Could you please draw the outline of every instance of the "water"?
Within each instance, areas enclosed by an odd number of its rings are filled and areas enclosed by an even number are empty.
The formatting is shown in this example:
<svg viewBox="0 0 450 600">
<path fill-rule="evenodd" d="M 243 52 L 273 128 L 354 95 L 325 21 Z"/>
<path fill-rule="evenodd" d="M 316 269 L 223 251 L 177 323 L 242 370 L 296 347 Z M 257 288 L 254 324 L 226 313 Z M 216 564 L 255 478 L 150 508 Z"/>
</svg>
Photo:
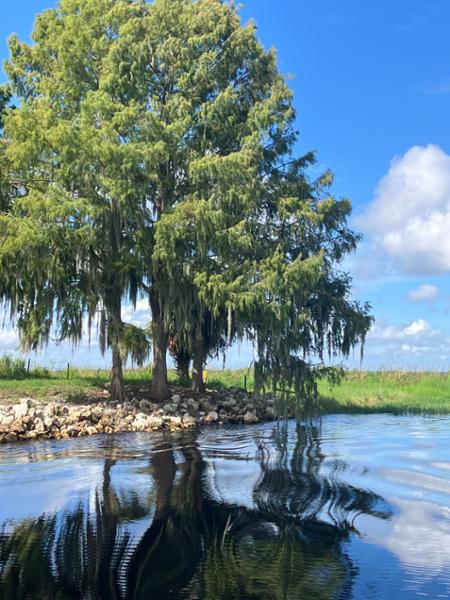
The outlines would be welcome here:
<svg viewBox="0 0 450 600">
<path fill-rule="evenodd" d="M 0 596 L 1 600 L 120 599 L 307 599 L 373 599 L 450 598 L 450 469 L 448 417 L 400 417 L 383 415 L 375 416 L 331 416 L 306 424 L 214 427 L 174 434 L 131 434 L 0 446 Z"/>
</svg>

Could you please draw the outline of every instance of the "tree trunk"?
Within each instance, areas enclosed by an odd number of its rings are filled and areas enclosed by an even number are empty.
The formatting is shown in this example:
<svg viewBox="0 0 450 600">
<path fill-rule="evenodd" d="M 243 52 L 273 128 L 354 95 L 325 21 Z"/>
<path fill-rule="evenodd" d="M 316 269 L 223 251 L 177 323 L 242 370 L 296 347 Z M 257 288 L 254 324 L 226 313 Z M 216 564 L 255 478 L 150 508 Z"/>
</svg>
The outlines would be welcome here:
<svg viewBox="0 0 450 600">
<path fill-rule="evenodd" d="M 189 376 L 189 371 L 191 360 L 192 360 L 190 352 L 180 343 L 180 339 L 178 335 L 171 334 L 168 339 L 168 349 L 175 364 L 175 368 L 179 381 L 183 385 L 187 385 L 190 379 Z"/>
<path fill-rule="evenodd" d="M 204 353 L 204 343 L 203 336 L 200 325 L 195 327 L 194 342 L 193 362 L 192 385 L 192 390 L 198 392 L 205 392 L 205 385 L 203 379 Z"/>
<path fill-rule="evenodd" d="M 180 381 L 183 385 L 188 384 L 189 380 L 189 370 L 191 359 L 189 352 L 182 347 L 173 360 L 175 360 L 177 374 Z"/>
<path fill-rule="evenodd" d="M 181 381 L 185 383 L 189 381 L 189 366 L 191 363 L 191 356 L 187 350 L 182 349 L 175 358 L 175 362 L 177 367 L 177 373 L 178 377 Z"/>
<path fill-rule="evenodd" d="M 123 403 L 126 399 L 126 395 L 125 390 L 123 376 L 122 360 L 120 354 L 118 342 L 118 338 L 112 341 L 112 367 L 111 390 L 111 401 L 119 403 Z"/>
<path fill-rule="evenodd" d="M 113 288 L 108 298 L 108 306 L 107 306 L 109 322 L 108 333 L 109 341 L 112 352 L 111 392 L 111 401 L 119 403 L 123 403 L 126 399 L 123 375 L 122 359 L 120 353 L 119 346 L 122 323 L 121 314 L 121 298 L 119 293 Z"/>
<path fill-rule="evenodd" d="M 153 358 L 152 378 L 151 387 L 151 396 L 158 400 L 164 400 L 170 396 L 170 391 L 167 376 L 167 362 L 166 358 L 167 352 L 168 336 L 164 325 L 159 298 L 157 294 L 153 292 L 150 295 L 150 304 L 152 315 L 152 336 Z"/>
</svg>

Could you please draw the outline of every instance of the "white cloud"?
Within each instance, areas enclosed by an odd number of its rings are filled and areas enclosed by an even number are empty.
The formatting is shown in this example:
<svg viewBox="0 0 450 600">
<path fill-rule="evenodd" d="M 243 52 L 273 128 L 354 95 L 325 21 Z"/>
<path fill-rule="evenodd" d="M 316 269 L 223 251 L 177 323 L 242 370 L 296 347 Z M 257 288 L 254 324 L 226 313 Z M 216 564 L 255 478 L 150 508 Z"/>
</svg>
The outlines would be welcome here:
<svg viewBox="0 0 450 600">
<path fill-rule="evenodd" d="M 414 146 L 402 156 L 394 159 L 387 174 L 382 178 L 377 187 L 374 199 L 364 214 L 356 219 L 359 227 L 370 236 L 370 240 L 374 253 L 381 251 L 387 255 L 394 270 L 415 275 L 450 273 L 450 157 L 437 146 L 429 145 L 425 147 Z"/>
<path fill-rule="evenodd" d="M 430 339 L 440 335 L 441 332 L 432 328 L 430 324 L 425 320 L 420 318 L 404 326 L 388 325 L 376 322 L 373 326 L 368 335 L 368 340 L 379 341 L 407 341 L 410 343 L 412 339 L 419 342 L 429 341 Z"/>
<path fill-rule="evenodd" d="M 435 572 L 447 572 L 450 565 L 450 510 L 443 504 L 434 503 L 419 499 L 410 498 L 406 500 L 395 498 L 396 512 L 393 516 L 388 530 L 378 527 L 370 531 L 378 544 L 386 547 L 398 557 L 409 571 L 419 568 L 425 568 L 430 574 L 430 579 Z M 407 487 L 415 483 L 420 491 L 417 495 L 423 495 L 421 487 L 421 476 L 410 471 L 403 473 L 396 473 L 400 483 Z M 448 485 L 442 480 L 437 491 L 448 496 L 450 492 Z M 420 481 L 411 481 L 412 477 Z"/>
<path fill-rule="evenodd" d="M 404 336 L 412 336 L 426 332 L 430 332 L 433 336 L 436 332 L 431 327 L 428 322 L 423 319 L 419 319 L 414 321 L 409 325 L 403 329 Z"/>
<path fill-rule="evenodd" d="M 7 329 L 0 330 L 0 352 L 13 351 L 18 349 L 19 345 L 19 340 L 17 332 L 9 328 Z"/>
<path fill-rule="evenodd" d="M 417 288 L 410 291 L 407 296 L 410 301 L 415 302 L 423 302 L 432 303 L 438 298 L 439 292 L 438 288 L 432 285 L 428 284 L 423 284 Z"/>
<path fill-rule="evenodd" d="M 149 306 L 149 302 L 148 298 L 144 298 L 137 301 L 135 309 L 133 309 L 133 305 L 129 304 L 124 307 L 122 311 L 122 318 L 124 322 L 130 323 L 142 328 L 146 326 L 151 319 L 151 315 Z"/>
<path fill-rule="evenodd" d="M 435 369 L 447 370 L 450 363 L 450 336 L 442 329 L 435 328 L 426 320 L 421 317 L 408 323 L 401 325 L 387 323 L 382 320 L 377 320 L 368 334 L 365 349 L 364 367 L 377 369 L 384 368 Z"/>
</svg>

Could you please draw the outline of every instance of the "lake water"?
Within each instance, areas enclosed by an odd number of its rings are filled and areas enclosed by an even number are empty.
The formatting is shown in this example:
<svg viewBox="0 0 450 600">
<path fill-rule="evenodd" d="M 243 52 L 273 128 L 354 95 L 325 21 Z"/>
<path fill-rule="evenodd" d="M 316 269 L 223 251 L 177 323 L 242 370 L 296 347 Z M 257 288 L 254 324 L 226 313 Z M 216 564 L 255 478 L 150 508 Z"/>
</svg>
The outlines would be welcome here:
<svg viewBox="0 0 450 600">
<path fill-rule="evenodd" d="M 450 598 L 450 417 L 346 416 L 338 415 L 306 423 L 266 424 L 254 426 L 212 427 L 175 434 L 128 434 L 0 446 L 0 596 L 1 600 L 122 599 L 268 599 L 373 599 Z"/>
</svg>

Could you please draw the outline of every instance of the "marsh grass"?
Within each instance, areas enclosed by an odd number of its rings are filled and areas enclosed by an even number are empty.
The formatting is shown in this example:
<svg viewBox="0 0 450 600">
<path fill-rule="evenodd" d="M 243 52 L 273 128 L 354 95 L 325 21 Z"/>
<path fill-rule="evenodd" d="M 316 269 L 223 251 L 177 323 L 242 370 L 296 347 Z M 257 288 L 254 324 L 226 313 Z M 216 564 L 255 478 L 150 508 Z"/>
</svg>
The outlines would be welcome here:
<svg viewBox="0 0 450 600">
<path fill-rule="evenodd" d="M 331 388 L 324 380 L 319 383 L 319 410 L 324 413 L 361 412 L 367 413 L 374 412 L 388 412 L 397 414 L 410 413 L 450 413 L 450 373 L 444 372 L 392 370 L 388 371 L 349 371 L 340 384 Z"/>
</svg>

